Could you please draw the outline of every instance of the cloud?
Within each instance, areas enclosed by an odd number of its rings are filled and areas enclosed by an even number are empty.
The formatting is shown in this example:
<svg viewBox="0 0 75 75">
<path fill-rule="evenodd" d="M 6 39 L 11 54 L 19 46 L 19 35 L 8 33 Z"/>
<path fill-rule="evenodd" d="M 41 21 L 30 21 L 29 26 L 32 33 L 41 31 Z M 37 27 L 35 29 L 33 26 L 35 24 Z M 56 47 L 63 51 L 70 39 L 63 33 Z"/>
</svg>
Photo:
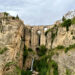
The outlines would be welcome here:
<svg viewBox="0 0 75 75">
<path fill-rule="evenodd" d="M 53 24 L 56 20 L 61 19 L 62 16 L 70 10 L 75 9 L 75 4 L 74 6 L 75 0 L 5 0 L 7 1 L 3 0 L 0 0 L 0 12 L 5 11 L 9 12 L 11 15 L 15 16 L 17 13 L 23 21 L 24 19 L 25 24 L 36 25 L 42 25 Z"/>
</svg>

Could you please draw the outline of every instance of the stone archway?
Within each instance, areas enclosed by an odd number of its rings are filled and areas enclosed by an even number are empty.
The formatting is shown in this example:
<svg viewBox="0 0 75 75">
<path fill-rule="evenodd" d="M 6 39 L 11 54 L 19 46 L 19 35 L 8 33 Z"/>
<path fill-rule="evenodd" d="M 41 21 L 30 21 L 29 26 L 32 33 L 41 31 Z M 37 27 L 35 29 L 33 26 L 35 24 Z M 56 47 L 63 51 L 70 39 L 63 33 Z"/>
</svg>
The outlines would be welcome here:
<svg viewBox="0 0 75 75">
<path fill-rule="evenodd" d="M 39 30 L 37 30 L 38 40 L 38 46 L 40 46 L 40 43 L 41 39 L 40 41 L 41 31 Z"/>
</svg>

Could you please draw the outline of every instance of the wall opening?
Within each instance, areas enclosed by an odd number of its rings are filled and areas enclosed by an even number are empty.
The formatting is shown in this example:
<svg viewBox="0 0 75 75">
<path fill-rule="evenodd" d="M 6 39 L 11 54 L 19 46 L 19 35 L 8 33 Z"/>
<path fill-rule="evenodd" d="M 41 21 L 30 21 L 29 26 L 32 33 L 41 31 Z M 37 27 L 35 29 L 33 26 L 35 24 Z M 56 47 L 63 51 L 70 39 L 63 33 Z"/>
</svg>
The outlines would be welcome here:
<svg viewBox="0 0 75 75">
<path fill-rule="evenodd" d="M 45 27 L 44 29 L 44 33 L 45 32 L 49 29 Z"/>
<path fill-rule="evenodd" d="M 38 44 L 40 47 L 40 39 L 41 31 L 39 30 L 37 31 L 38 37 Z"/>
</svg>

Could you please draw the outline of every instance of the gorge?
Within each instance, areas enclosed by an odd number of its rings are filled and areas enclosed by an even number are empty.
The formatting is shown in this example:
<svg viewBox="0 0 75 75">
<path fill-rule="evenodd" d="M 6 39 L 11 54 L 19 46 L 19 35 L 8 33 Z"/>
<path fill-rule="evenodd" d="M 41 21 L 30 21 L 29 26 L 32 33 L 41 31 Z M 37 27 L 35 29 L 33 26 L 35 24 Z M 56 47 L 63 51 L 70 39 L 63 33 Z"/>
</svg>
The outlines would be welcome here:
<svg viewBox="0 0 75 75">
<path fill-rule="evenodd" d="M 55 24 L 51 25 L 32 26 L 25 25 L 21 19 L 17 16 L 17 17 L 12 16 L 5 12 L 1 13 L 0 14 L 0 75 L 75 75 L 75 17 L 73 16 L 72 18 L 68 19 L 64 16 L 62 20 L 63 21 L 57 21 Z"/>
</svg>

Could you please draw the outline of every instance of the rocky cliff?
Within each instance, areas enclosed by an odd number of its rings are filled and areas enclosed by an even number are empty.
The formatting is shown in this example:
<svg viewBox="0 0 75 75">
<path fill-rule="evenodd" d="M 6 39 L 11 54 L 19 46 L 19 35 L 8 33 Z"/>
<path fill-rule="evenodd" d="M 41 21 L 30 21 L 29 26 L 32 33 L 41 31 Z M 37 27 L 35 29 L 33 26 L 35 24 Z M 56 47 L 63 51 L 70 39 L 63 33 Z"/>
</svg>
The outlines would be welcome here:
<svg viewBox="0 0 75 75">
<path fill-rule="evenodd" d="M 15 66 L 16 65 L 20 67 L 21 69 L 23 65 L 22 66 L 23 62 L 23 55 L 24 41 L 23 42 L 24 34 L 24 26 L 23 22 L 19 19 L 8 15 L 8 13 L 1 13 L 0 20 L 0 75 L 19 75 L 15 73 L 17 73 L 15 69 L 16 69 Z"/>
</svg>

